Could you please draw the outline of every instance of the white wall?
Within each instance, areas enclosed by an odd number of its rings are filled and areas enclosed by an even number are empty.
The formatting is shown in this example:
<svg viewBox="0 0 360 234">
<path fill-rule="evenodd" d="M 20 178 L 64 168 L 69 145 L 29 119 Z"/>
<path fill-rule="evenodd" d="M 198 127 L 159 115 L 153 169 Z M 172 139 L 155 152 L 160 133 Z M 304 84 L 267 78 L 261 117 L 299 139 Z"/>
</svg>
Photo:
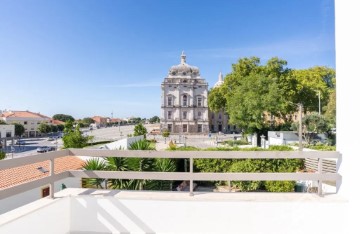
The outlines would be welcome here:
<svg viewBox="0 0 360 234">
<path fill-rule="evenodd" d="M 9 132 L 11 132 L 11 137 L 14 137 L 15 133 L 15 125 L 0 125 L 0 131 L 1 135 L 0 133 L 1 138 L 5 138 L 6 137 L 6 133 Z"/>
<path fill-rule="evenodd" d="M 39 208 L 39 209 L 34 212 L 28 211 L 26 215 L 0 226 L 0 234 L 16 234 L 20 233 L 39 234 L 45 234 L 49 233 L 54 234 L 62 234 L 69 233 L 70 229 L 70 198 L 63 198 L 52 203 Z M 19 210 L 15 210 L 13 214 L 16 218 L 16 212 L 19 212 Z"/>
<path fill-rule="evenodd" d="M 48 233 L 157 233 L 240 233 L 258 234 L 263 233 L 272 234 L 305 233 L 325 233 L 329 234 L 346 233 L 352 233 L 346 223 L 343 213 L 348 204 L 344 202 L 326 202 L 304 201 L 297 202 L 285 201 L 272 202 L 207 200 L 197 201 L 171 200 L 158 200 L 152 199 L 146 200 L 136 199 L 132 200 L 109 197 L 84 196 L 66 197 L 10 223 L 0 226 L 0 234 L 29 233 L 43 234 Z M 325 223 L 333 225 L 322 225 Z"/>
<path fill-rule="evenodd" d="M 122 149 L 128 149 L 131 144 L 135 142 L 143 139 L 145 137 L 143 136 L 136 136 L 134 137 L 130 137 L 120 140 L 106 144 L 105 143 L 105 148 L 108 149 L 112 150 L 116 150 L 121 148 Z"/>
<path fill-rule="evenodd" d="M 0 200 L 0 214 L 1 214 L 19 207 L 42 198 L 42 189 L 47 187 L 50 185 L 46 185 L 41 187 L 30 190 L 23 193 L 17 194 L 13 196 L 3 199 Z M 54 183 L 55 189 L 54 191 L 57 192 L 61 190 L 62 186 L 60 185 L 65 184 L 67 188 L 81 188 L 81 179 L 79 178 L 65 178 Z"/>
</svg>

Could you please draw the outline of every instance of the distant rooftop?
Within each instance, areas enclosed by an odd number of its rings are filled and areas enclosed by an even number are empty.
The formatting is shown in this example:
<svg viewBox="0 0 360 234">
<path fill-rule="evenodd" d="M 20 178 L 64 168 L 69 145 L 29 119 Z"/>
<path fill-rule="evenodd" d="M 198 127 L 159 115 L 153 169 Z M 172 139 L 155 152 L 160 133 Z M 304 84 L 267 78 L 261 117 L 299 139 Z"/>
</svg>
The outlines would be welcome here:
<svg viewBox="0 0 360 234">
<path fill-rule="evenodd" d="M 28 111 L 10 111 L 2 112 L 2 115 L 1 113 L 0 117 L 10 118 L 9 117 L 28 118 L 45 118 L 50 119 L 50 117 L 43 115 L 39 113 L 35 113 L 27 110 Z"/>
</svg>

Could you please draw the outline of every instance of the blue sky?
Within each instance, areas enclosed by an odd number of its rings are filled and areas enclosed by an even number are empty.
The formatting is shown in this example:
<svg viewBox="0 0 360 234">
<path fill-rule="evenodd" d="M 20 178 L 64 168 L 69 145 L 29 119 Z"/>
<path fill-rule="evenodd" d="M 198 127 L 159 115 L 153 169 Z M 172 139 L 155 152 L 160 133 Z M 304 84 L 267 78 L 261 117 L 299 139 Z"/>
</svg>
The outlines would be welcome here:
<svg viewBox="0 0 360 234">
<path fill-rule="evenodd" d="M 243 57 L 258 56 L 264 64 L 269 58 L 277 56 L 288 61 L 288 68 L 307 68 L 318 65 L 335 68 L 334 21 L 334 0 L 278 0 L 274 1 L 262 0 L 206 1 L 154 0 L 150 1 L 118 0 L 94 1 L 90 0 L 68 1 L 43 0 L 26 1 L 0 0 L 0 109 L 29 110 L 51 116 L 57 113 L 69 114 L 79 118 L 96 115 L 122 117 L 136 116 L 145 117 L 160 116 L 160 85 L 171 66 L 179 63 L 181 51 L 185 51 L 188 63 L 199 67 L 201 75 L 208 81 L 210 88 L 214 85 L 220 71 L 224 74 L 231 72 L 231 65 Z"/>
</svg>

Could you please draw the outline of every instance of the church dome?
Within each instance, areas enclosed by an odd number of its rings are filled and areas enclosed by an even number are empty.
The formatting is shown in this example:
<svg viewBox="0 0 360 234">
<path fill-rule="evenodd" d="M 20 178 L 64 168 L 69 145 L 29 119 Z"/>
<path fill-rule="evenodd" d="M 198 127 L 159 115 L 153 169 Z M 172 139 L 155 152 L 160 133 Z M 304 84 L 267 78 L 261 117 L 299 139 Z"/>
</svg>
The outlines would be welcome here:
<svg viewBox="0 0 360 234">
<path fill-rule="evenodd" d="M 198 76 L 200 75 L 199 68 L 194 66 L 192 66 L 186 63 L 186 56 L 183 51 L 181 55 L 181 63 L 178 65 L 172 66 L 169 71 L 169 75 L 174 76 Z"/>
<path fill-rule="evenodd" d="M 218 77 L 218 81 L 215 83 L 214 87 L 220 87 L 224 82 L 222 73 L 220 72 Z"/>
</svg>

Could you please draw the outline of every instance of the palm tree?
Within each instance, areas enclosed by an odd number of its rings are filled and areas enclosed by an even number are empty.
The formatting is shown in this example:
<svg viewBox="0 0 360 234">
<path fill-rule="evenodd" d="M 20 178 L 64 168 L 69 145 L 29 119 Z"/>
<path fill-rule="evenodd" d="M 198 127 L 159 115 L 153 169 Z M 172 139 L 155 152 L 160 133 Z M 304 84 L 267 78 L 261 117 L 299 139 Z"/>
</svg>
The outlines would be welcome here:
<svg viewBox="0 0 360 234">
<path fill-rule="evenodd" d="M 97 158 L 92 158 L 88 160 L 87 160 L 83 166 L 83 169 L 88 170 L 106 170 L 107 166 L 107 164 L 103 159 Z M 98 178 L 84 178 L 82 179 L 83 187 L 90 187 L 103 188 L 102 185 L 102 184 L 104 181 L 104 179 Z"/>
<path fill-rule="evenodd" d="M 158 158 L 130 158 L 112 157 L 108 157 L 103 161 L 99 160 L 99 158 L 89 159 L 86 163 L 83 168 L 87 170 L 99 170 L 122 171 L 136 171 L 140 172 L 145 171 L 172 172 L 176 170 L 176 165 L 174 159 Z M 135 179 L 108 179 L 109 185 L 112 189 L 120 189 L 141 190 L 145 189 L 156 190 L 167 190 L 171 189 L 172 183 L 171 181 L 138 180 Z M 144 140 L 140 140 L 131 144 L 128 150 L 156 150 L 148 141 Z M 94 186 L 102 188 L 102 184 L 105 179 L 84 179 L 87 186 Z"/>
</svg>

